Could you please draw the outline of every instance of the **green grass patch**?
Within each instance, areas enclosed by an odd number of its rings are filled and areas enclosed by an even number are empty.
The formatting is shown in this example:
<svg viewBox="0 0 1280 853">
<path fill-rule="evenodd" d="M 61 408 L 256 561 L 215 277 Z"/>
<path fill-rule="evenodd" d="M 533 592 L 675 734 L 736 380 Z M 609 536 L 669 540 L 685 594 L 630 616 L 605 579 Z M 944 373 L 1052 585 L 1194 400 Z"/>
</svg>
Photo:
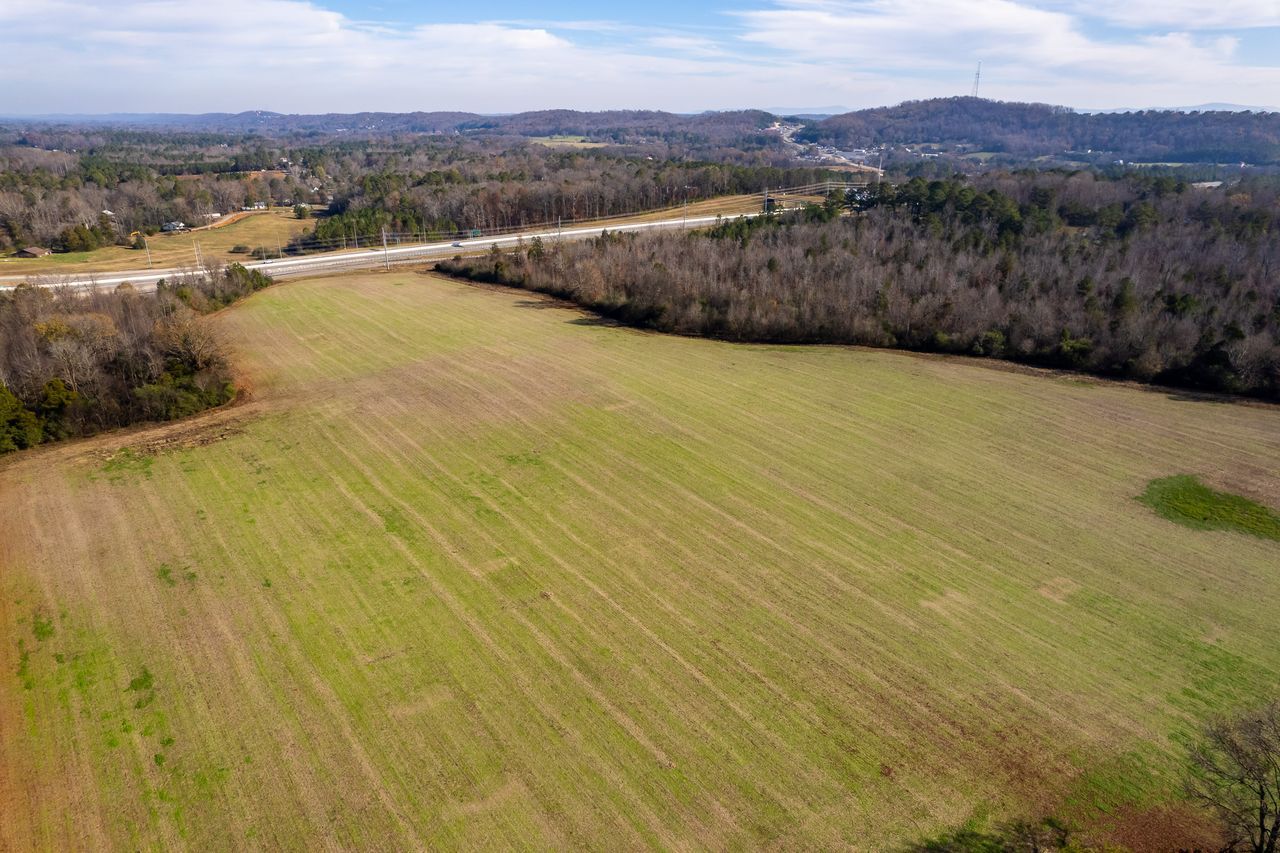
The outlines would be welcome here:
<svg viewBox="0 0 1280 853">
<path fill-rule="evenodd" d="M 1214 490 L 1199 482 L 1196 477 L 1189 475 L 1178 475 L 1152 480 L 1138 500 L 1152 509 L 1163 518 L 1193 529 L 1233 531 L 1280 542 L 1280 515 L 1265 506 L 1241 496 Z"/>
<path fill-rule="evenodd" d="M 126 448 L 112 455 L 104 464 L 102 470 L 110 475 L 110 480 L 114 482 L 119 481 L 129 474 L 141 474 L 150 479 L 151 469 L 155 457 L 140 453 L 130 448 Z"/>
<path fill-rule="evenodd" d="M 156 569 L 156 576 L 165 586 L 174 587 L 177 585 L 177 579 L 174 568 L 167 563 L 163 563 Z M 182 577 L 188 584 L 192 584 L 197 580 L 198 576 L 189 566 L 182 570 Z"/>
<path fill-rule="evenodd" d="M 154 679 L 152 674 L 147 667 L 144 666 L 140 675 L 133 678 L 129 684 L 127 690 L 133 692 L 141 692 L 149 690 L 153 687 Z"/>
<path fill-rule="evenodd" d="M 386 533 L 404 538 L 409 537 L 413 531 L 413 526 L 406 516 L 396 508 L 387 508 L 375 510 L 383 522 Z"/>
<path fill-rule="evenodd" d="M 133 706 L 135 710 L 147 707 L 155 699 L 154 680 L 152 673 L 144 666 L 140 675 L 132 678 L 127 688 L 127 692 L 136 693 L 137 697 Z M 144 730 L 144 734 L 149 733 Z"/>
<path fill-rule="evenodd" d="M 35 681 L 32 675 L 30 665 L 30 651 L 26 648 L 22 639 L 19 639 L 17 644 L 19 652 L 19 660 L 17 670 L 17 675 L 24 689 L 29 690 L 33 689 L 35 685 Z"/>
<path fill-rule="evenodd" d="M 53 622 L 51 617 L 44 616 L 39 613 L 34 613 L 32 627 L 35 638 L 39 641 L 43 641 L 53 636 L 54 632 Z"/>
</svg>

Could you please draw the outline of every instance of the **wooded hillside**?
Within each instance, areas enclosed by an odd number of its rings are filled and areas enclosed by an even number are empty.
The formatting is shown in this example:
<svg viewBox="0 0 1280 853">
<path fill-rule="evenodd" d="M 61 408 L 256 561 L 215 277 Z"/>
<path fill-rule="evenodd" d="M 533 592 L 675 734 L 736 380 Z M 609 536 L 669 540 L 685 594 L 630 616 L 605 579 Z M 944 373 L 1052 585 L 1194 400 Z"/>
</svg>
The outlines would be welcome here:
<svg viewBox="0 0 1280 853">
<path fill-rule="evenodd" d="M 911 101 L 892 107 L 863 110 L 831 117 L 808 127 L 796 138 L 848 148 L 893 144 L 934 143 L 969 146 L 975 150 L 1032 156 L 1103 150 L 1116 159 L 1167 162 L 1209 163 L 1218 162 L 1280 163 L 1280 113 L 1144 111 L 1127 113 L 1087 114 L 1044 104 L 1010 103 L 966 97 Z"/>
</svg>

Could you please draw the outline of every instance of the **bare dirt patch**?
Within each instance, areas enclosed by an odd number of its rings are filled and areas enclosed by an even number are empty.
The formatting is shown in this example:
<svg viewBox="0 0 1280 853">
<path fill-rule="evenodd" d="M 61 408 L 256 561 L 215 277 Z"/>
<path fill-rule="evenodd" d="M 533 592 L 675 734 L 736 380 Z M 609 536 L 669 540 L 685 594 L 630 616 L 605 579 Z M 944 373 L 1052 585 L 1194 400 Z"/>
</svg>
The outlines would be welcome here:
<svg viewBox="0 0 1280 853">
<path fill-rule="evenodd" d="M 1071 594 L 1079 590 L 1080 586 L 1077 582 L 1067 577 L 1055 577 L 1040 586 L 1037 591 L 1041 595 L 1060 604 L 1066 603 Z"/>
<path fill-rule="evenodd" d="M 949 590 L 937 598 L 920 601 L 921 606 L 931 611 L 949 618 L 955 618 L 969 610 L 972 603 L 965 595 L 956 590 Z"/>
<path fill-rule="evenodd" d="M 1211 818 L 1187 805 L 1153 805 L 1146 808 L 1126 807 L 1117 812 L 1111 825 L 1097 833 L 1098 841 L 1119 846 L 1134 853 L 1172 853 L 1176 851 L 1215 851 L 1223 848 L 1223 837 Z"/>
</svg>

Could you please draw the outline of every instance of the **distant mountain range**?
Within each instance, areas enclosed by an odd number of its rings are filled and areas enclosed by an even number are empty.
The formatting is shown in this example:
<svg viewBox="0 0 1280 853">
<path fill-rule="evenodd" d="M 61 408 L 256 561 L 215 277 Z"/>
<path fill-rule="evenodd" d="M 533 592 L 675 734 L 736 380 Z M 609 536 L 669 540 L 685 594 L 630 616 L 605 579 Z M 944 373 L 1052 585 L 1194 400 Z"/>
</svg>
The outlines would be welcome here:
<svg viewBox="0 0 1280 853">
<path fill-rule="evenodd" d="M 502 128 L 509 124 L 543 123 L 547 128 L 567 123 L 579 128 L 604 124 L 665 126 L 685 120 L 699 123 L 725 116 L 786 117 L 822 119 L 851 114 L 865 114 L 897 109 L 912 104 L 938 104 L 966 100 L 962 98 L 940 98 L 920 101 L 908 101 L 893 107 L 854 109 L 839 105 L 807 107 L 771 107 L 763 110 L 749 109 L 682 114 L 659 111 L 620 110 L 589 112 L 570 110 L 547 110 L 518 113 L 482 114 L 458 111 L 438 111 L 293 114 L 256 110 L 233 113 L 107 113 L 0 114 L 0 121 L 53 124 L 158 126 L 167 127 L 255 129 L 350 128 L 372 125 L 421 128 L 428 131 L 487 127 Z M 1052 109 L 1092 115 L 1150 112 L 1280 112 L 1280 108 L 1215 102 L 1188 106 L 1079 109 L 1056 107 Z M 976 99 L 989 104 L 1014 103 Z"/>
<path fill-rule="evenodd" d="M 850 108 L 845 106 L 825 106 L 822 107 L 769 108 L 765 111 L 777 116 L 811 119 L 821 119 L 854 111 Z"/>
<path fill-rule="evenodd" d="M 1196 105 L 1187 106 L 1152 108 L 1121 108 L 1099 109 L 1082 109 L 1077 112 L 1093 114 L 1107 114 L 1156 111 L 1161 112 L 1171 111 L 1176 112 L 1279 112 L 1277 107 L 1250 106 L 1228 103 L 1214 102 Z"/>
<path fill-rule="evenodd" d="M 463 112 L 369 112 L 346 114 L 286 114 L 264 111 L 249 111 L 240 113 L 59 115 L 0 118 L 25 125 L 114 126 L 153 129 L 163 128 L 197 132 L 258 133 L 269 135 L 309 134 L 440 133 L 493 133 L 531 136 L 578 135 L 621 142 L 651 135 L 656 138 L 687 134 L 692 141 L 736 138 L 759 133 L 775 120 L 771 113 L 750 110 L 683 115 L 657 111 L 622 111 L 584 112 L 568 110 L 547 110 L 506 115 L 486 115 Z"/>
</svg>

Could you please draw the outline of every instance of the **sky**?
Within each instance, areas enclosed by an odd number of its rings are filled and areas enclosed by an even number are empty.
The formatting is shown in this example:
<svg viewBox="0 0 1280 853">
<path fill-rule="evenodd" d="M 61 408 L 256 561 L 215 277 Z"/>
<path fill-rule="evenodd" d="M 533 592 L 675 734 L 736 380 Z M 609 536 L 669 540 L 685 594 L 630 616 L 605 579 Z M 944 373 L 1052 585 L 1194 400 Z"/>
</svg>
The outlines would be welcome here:
<svg viewBox="0 0 1280 853">
<path fill-rule="evenodd" d="M 1280 0 L 675 0 L 651 0 L 623 5 L 594 2 L 417 2 L 394 0 L 0 0 L 0 115 L 139 112 L 235 112 L 258 109 L 290 113 L 435 110 L 499 113 L 539 109 L 662 109 L 679 112 L 749 108 L 828 111 L 894 104 L 904 100 L 969 94 L 980 60 L 982 97 L 1059 104 L 1085 109 L 1186 106 L 1216 102 L 1280 108 Z"/>
</svg>

